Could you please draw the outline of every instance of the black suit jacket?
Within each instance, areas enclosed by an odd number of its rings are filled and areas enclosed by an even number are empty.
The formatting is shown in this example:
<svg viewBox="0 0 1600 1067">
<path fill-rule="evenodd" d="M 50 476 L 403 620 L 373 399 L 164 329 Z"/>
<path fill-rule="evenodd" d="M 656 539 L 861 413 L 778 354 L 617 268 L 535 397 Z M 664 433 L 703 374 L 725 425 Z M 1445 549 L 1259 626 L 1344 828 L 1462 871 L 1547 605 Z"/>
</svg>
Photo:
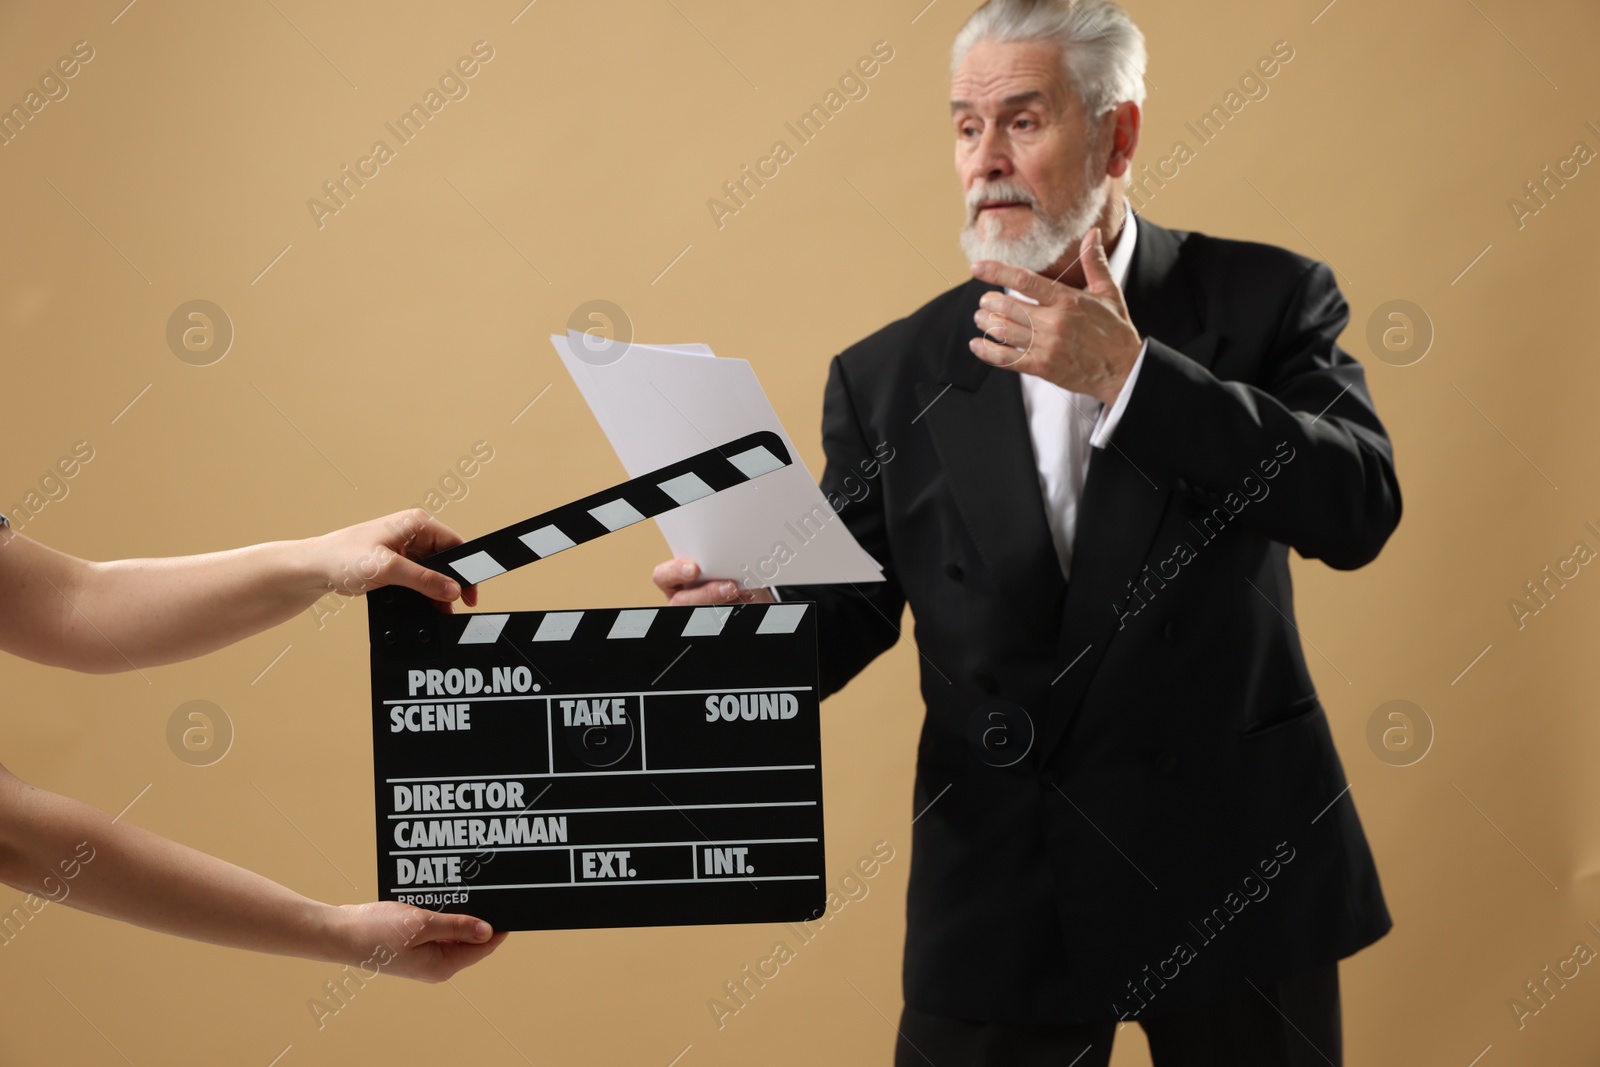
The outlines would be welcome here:
<svg viewBox="0 0 1600 1067">
<path fill-rule="evenodd" d="M 1110 448 L 1093 451 L 1080 508 L 1069 584 L 1051 544 L 1017 373 L 983 364 L 966 348 L 984 283 L 969 281 L 851 347 L 832 361 L 824 403 L 825 491 L 854 536 L 885 568 L 882 584 L 780 588 L 783 598 L 818 602 L 822 694 L 834 693 L 898 638 L 903 605 L 912 607 L 926 715 L 918 749 L 904 975 L 906 1003 L 925 1011 L 972 1019 L 1059 1023 L 1152 1015 L 1186 1008 L 1345 957 L 1381 937 L 1392 924 L 1296 630 L 1287 549 L 1347 570 L 1372 560 L 1400 519 L 1401 503 L 1389 442 L 1368 395 L 1361 366 L 1335 343 L 1349 313 L 1328 266 L 1278 248 L 1165 229 L 1142 219 L 1124 294 L 1149 349 Z"/>
</svg>

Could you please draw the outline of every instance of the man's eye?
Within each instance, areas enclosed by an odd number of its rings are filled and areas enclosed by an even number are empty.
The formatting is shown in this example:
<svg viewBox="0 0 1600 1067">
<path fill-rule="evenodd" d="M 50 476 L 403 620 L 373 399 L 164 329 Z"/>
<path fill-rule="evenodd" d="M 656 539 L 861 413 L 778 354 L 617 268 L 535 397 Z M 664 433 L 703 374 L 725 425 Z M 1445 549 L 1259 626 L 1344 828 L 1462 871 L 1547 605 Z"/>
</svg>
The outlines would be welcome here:
<svg viewBox="0 0 1600 1067">
<path fill-rule="evenodd" d="M 1033 128 L 1037 126 L 1037 123 L 1030 119 L 1019 119 L 1013 124 L 1017 127 L 1022 128 Z"/>
</svg>

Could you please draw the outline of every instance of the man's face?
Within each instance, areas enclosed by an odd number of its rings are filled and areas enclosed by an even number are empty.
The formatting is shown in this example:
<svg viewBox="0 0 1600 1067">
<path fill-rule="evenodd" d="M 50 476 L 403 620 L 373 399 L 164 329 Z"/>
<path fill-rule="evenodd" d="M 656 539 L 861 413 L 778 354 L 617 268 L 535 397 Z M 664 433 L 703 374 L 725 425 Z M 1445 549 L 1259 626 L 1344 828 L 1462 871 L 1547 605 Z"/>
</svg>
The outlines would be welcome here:
<svg viewBox="0 0 1600 1067">
<path fill-rule="evenodd" d="M 970 260 L 996 259 L 1040 272 L 1075 257 L 1077 244 L 1099 219 L 1110 192 L 1096 137 L 1076 93 L 1066 82 L 1059 49 L 1047 43 L 981 41 L 968 52 L 952 79 L 952 118 L 956 135 L 956 167 L 966 197 L 967 215 L 961 242 Z"/>
</svg>

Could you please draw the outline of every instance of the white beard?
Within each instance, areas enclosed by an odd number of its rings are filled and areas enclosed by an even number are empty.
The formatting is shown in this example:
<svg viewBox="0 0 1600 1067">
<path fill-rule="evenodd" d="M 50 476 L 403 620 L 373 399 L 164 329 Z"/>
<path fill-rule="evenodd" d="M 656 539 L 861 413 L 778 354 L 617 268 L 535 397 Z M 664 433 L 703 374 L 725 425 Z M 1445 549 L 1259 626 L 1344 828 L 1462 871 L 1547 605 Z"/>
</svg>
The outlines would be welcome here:
<svg viewBox="0 0 1600 1067">
<path fill-rule="evenodd" d="M 1039 212 L 1035 198 L 1024 189 L 1004 180 L 975 186 L 968 195 L 968 219 L 960 234 L 961 246 L 969 261 L 996 260 L 1036 272 L 1044 272 L 1076 247 L 1097 222 L 1109 199 L 1109 191 L 1105 182 L 1094 183 L 1091 178 L 1088 194 L 1061 217 L 1053 218 Z M 1000 220 L 972 219 L 976 205 L 985 200 L 1015 200 L 1028 203 L 1036 215 L 1025 233 L 1015 238 L 1004 238 L 997 235 Z"/>
</svg>

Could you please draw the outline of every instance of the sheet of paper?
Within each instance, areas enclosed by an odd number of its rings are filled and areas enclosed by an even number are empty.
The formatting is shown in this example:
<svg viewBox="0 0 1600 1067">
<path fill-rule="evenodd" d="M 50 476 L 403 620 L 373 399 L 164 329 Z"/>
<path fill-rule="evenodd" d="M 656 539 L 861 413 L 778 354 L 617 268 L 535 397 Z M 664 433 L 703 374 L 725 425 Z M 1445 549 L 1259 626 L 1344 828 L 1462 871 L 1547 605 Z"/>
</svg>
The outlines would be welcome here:
<svg viewBox="0 0 1600 1067">
<path fill-rule="evenodd" d="M 674 510 L 656 518 L 674 556 L 697 559 L 708 576 L 741 580 L 750 587 L 882 581 L 882 568 L 849 532 L 808 472 L 746 360 L 715 357 L 706 346 L 630 345 L 611 363 L 577 332 L 551 336 L 551 342 L 631 478 L 758 430 L 777 432 L 796 461 L 787 469 Z"/>
<path fill-rule="evenodd" d="M 716 356 L 709 345 L 703 343 L 669 344 L 646 344 L 635 342 L 629 344 L 628 349 L 640 348 L 648 350 L 679 354 L 697 355 L 708 357 Z"/>
</svg>

